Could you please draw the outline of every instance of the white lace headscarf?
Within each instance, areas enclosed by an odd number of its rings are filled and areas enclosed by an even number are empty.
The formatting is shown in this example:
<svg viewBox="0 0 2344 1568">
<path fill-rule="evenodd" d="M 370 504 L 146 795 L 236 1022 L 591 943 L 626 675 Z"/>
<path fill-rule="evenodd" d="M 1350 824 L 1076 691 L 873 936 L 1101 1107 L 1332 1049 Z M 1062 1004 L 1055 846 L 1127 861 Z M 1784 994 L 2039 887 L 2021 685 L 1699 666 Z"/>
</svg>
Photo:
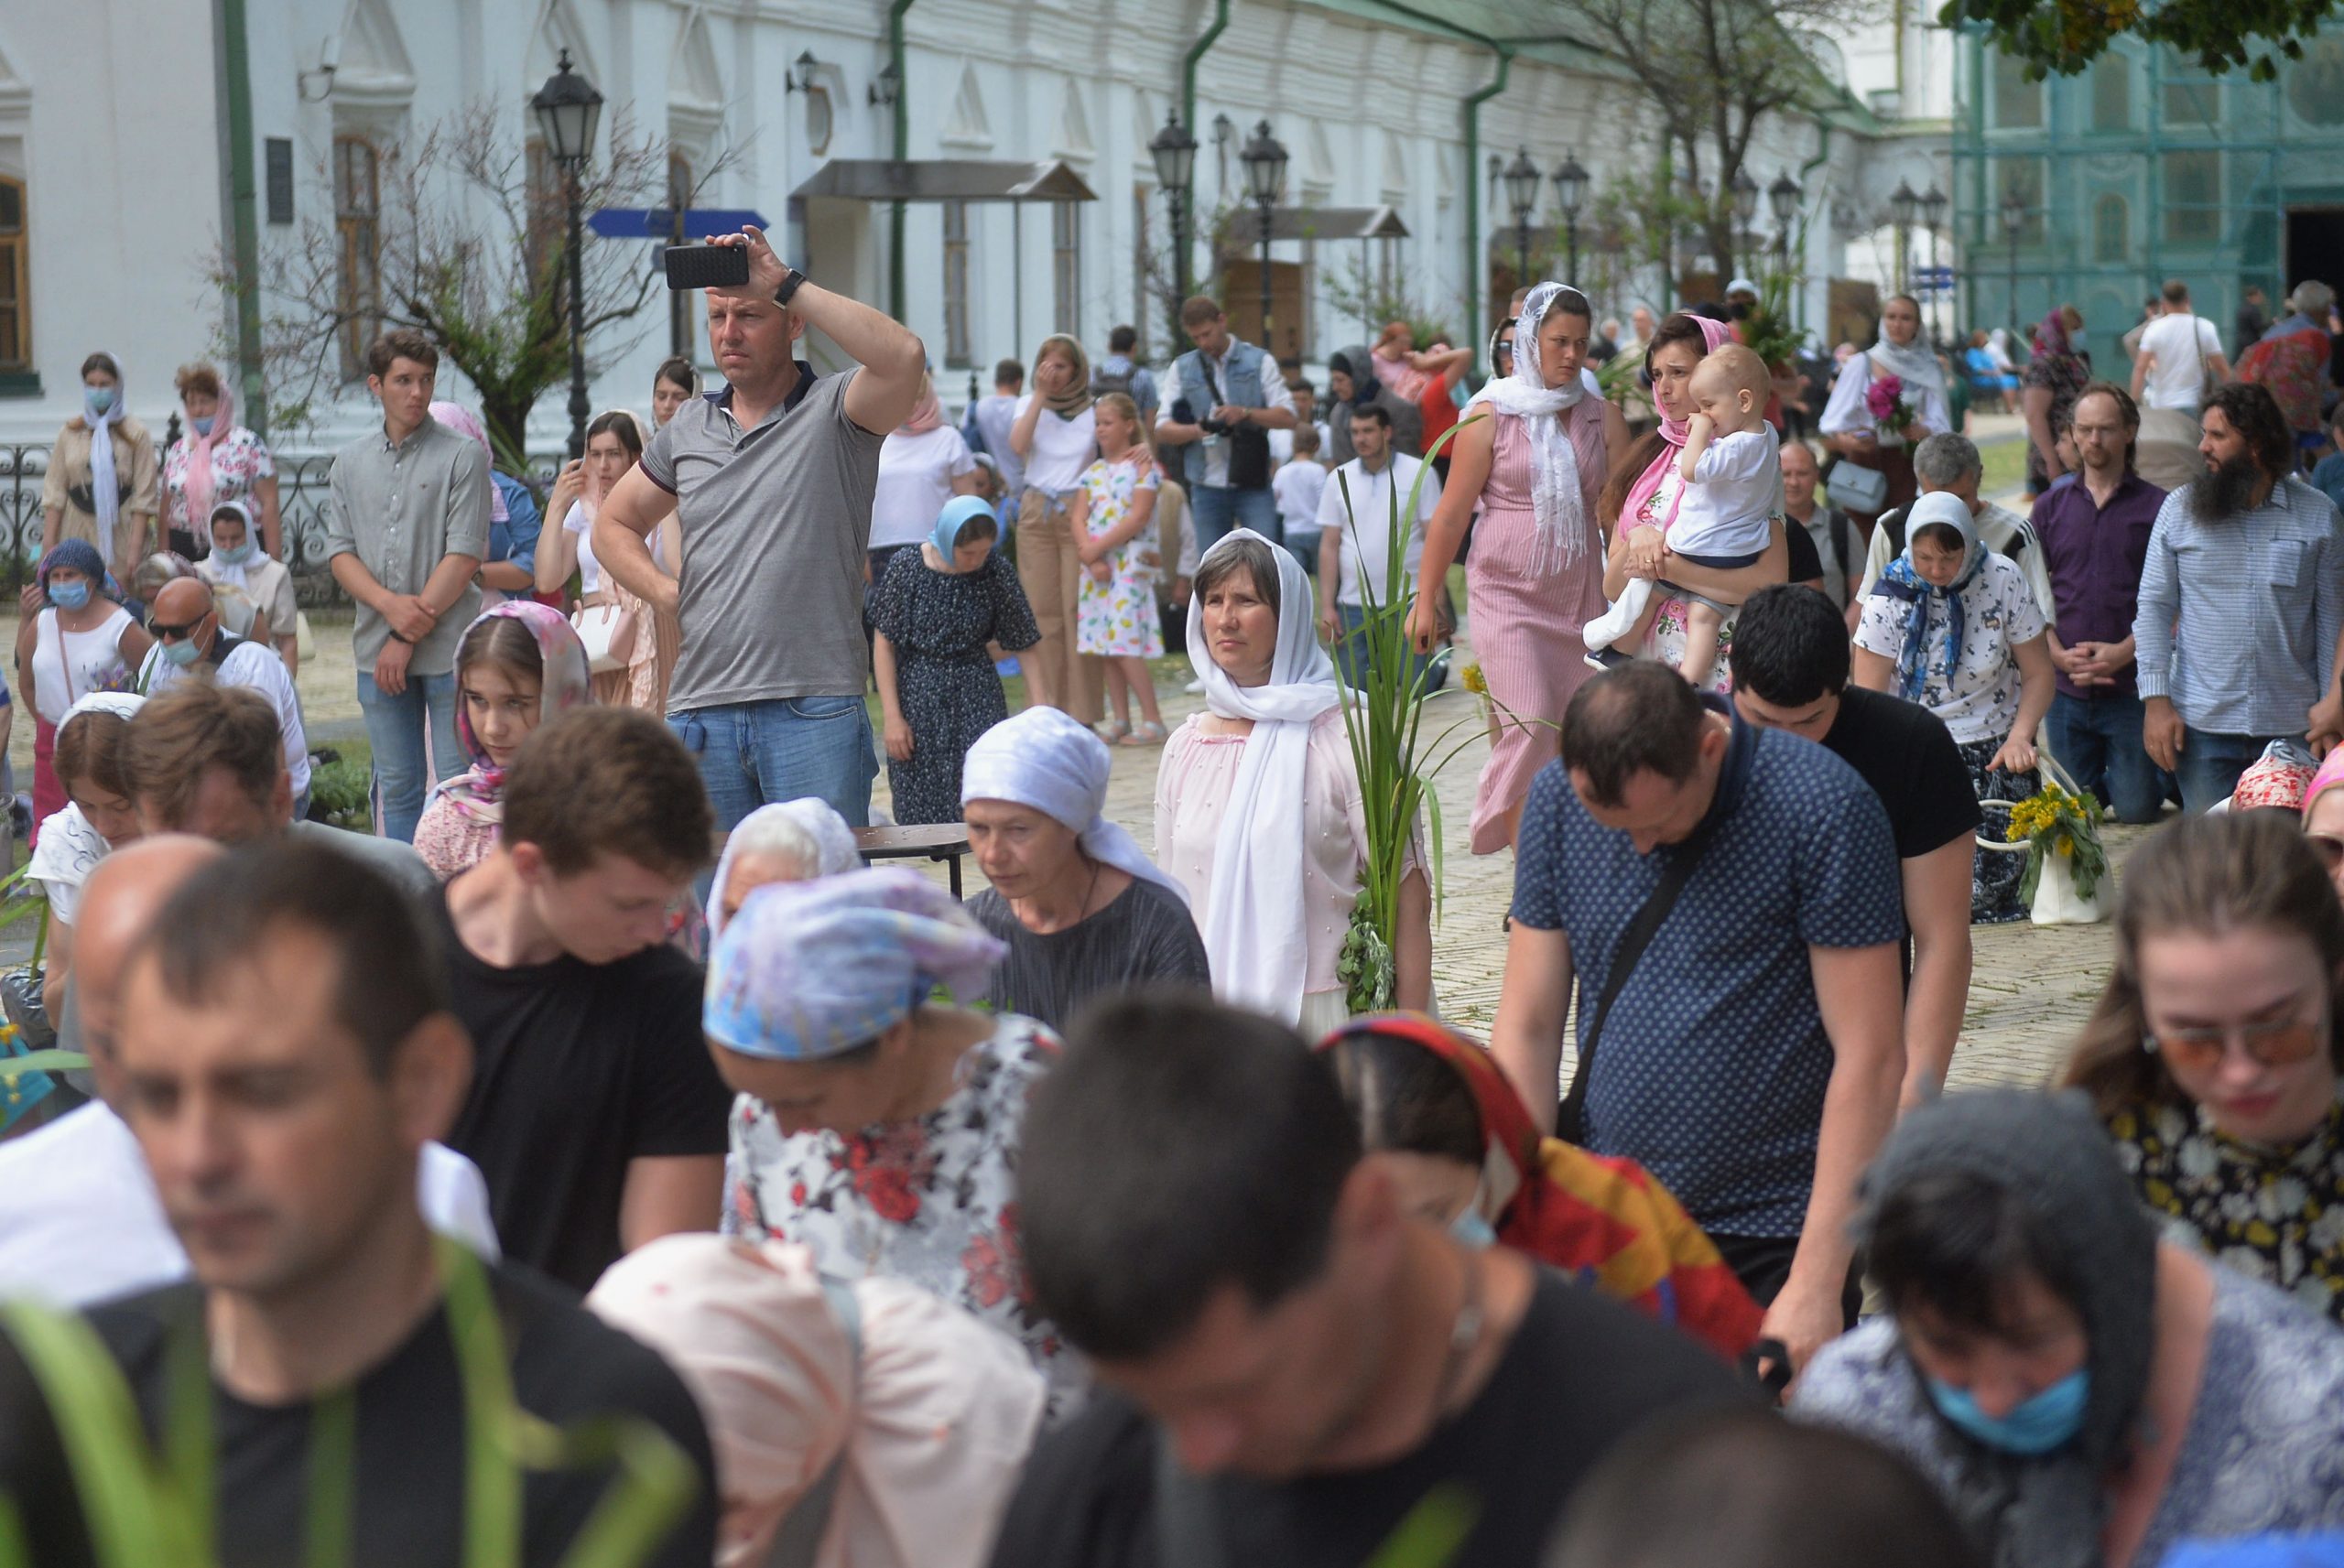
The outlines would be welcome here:
<svg viewBox="0 0 2344 1568">
<path fill-rule="evenodd" d="M 1584 378 L 1575 375 L 1562 387 L 1548 387 L 1539 363 L 1539 331 L 1545 315 L 1568 286 L 1546 281 L 1530 291 L 1520 312 L 1514 333 L 1514 373 L 1490 384 L 1489 401 L 1502 413 L 1525 420 L 1531 445 L 1534 512 L 1537 540 L 1533 569 L 1550 576 L 1576 565 L 1587 545 L 1588 525 L 1576 452 L 1562 417 L 1586 396 Z"/>
</svg>

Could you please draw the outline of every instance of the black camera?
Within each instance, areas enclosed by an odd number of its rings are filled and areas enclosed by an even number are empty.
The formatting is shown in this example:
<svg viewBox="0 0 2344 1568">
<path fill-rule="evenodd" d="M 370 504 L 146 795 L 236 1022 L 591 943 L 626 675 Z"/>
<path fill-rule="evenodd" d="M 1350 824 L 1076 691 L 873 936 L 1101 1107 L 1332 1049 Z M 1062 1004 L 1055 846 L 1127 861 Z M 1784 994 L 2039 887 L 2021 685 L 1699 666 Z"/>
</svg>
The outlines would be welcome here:
<svg viewBox="0 0 2344 1568">
<path fill-rule="evenodd" d="M 1199 418 L 1188 400 L 1184 396 L 1174 399 L 1169 409 L 1169 417 L 1173 423 L 1196 424 L 1203 433 L 1212 436 L 1223 436 L 1232 428 L 1226 423 L 1215 420 L 1208 416 Z"/>
</svg>

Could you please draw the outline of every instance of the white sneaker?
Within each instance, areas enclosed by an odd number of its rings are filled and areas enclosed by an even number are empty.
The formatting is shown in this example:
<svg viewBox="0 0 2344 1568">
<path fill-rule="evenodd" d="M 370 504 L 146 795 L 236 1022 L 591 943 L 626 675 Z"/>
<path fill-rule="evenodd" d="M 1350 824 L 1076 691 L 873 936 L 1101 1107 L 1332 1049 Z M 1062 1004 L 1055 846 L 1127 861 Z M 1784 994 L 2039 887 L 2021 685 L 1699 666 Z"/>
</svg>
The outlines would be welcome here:
<svg viewBox="0 0 2344 1568">
<path fill-rule="evenodd" d="M 1187 683 L 1182 689 L 1185 695 L 1201 695 L 1205 689 L 1204 682 L 1200 676 Z"/>
</svg>

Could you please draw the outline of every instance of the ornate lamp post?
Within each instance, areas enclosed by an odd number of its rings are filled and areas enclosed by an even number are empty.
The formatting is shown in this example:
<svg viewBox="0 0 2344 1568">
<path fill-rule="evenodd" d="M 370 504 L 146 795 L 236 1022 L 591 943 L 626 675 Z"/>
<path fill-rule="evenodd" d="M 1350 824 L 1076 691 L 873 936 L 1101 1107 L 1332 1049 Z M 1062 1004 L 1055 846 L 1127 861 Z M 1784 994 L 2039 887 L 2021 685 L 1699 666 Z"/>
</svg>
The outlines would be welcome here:
<svg viewBox="0 0 2344 1568">
<path fill-rule="evenodd" d="M 1260 286 L 1263 349 L 1275 358 L 1272 327 L 1271 244 L 1274 212 L 1283 192 L 1284 176 L 1289 155 L 1273 135 L 1269 121 L 1263 120 L 1238 156 L 1244 167 L 1249 192 L 1260 212 L 1262 254 Z"/>
<path fill-rule="evenodd" d="M 569 409 L 571 418 L 570 456 L 575 459 L 584 456 L 586 426 L 591 410 L 586 380 L 582 341 L 582 200 L 581 172 L 590 153 L 602 102 L 601 93 L 571 70 L 569 52 L 565 49 L 559 55 L 558 70 L 530 100 L 545 146 L 563 173 L 567 201 L 571 384 Z"/>
<path fill-rule="evenodd" d="M 2017 260 L 2020 237 L 2027 218 L 2027 205 L 2015 185 L 2007 187 L 2000 206 L 2000 214 L 2008 243 L 2008 326 L 2014 339 L 2019 326 L 2019 317 L 2016 302 Z"/>
<path fill-rule="evenodd" d="M 1788 251 L 1790 227 L 1803 198 L 1803 189 L 1786 169 L 1767 189 L 1768 202 L 1776 225 L 1776 245 L 1778 271 L 1787 274 L 1789 270 Z"/>
<path fill-rule="evenodd" d="M 1734 222 L 1734 242 L 1738 251 L 1757 249 L 1754 238 L 1751 233 L 1758 207 L 1760 188 L 1745 168 L 1737 170 L 1729 186 Z M 1743 259 L 1738 254 L 1735 259 L 1738 266 Z"/>
<path fill-rule="evenodd" d="M 1567 280 L 1578 287 L 1577 219 L 1583 205 L 1590 179 L 1589 171 L 1579 165 L 1573 155 L 1567 153 L 1565 160 L 1553 173 L 1557 203 L 1564 220 L 1567 243 Z"/>
<path fill-rule="evenodd" d="M 1907 291 L 1909 285 L 1907 274 L 1908 232 L 1915 219 L 1919 198 L 1911 189 L 1908 182 L 1902 180 L 1891 199 L 1892 215 L 1896 233 L 1896 250 L 1894 277 L 1899 292 Z"/>
<path fill-rule="evenodd" d="M 1178 119 L 1177 110 L 1168 112 L 1167 124 L 1148 144 L 1160 187 L 1167 201 L 1170 218 L 1176 293 L 1184 303 L 1189 293 L 1189 248 L 1188 237 L 1188 213 L 1198 142 Z"/>
<path fill-rule="evenodd" d="M 1937 338 L 1941 341 L 1944 335 L 1941 303 L 1948 291 L 1948 282 L 1938 274 L 1938 230 L 1948 199 L 1933 178 L 1929 189 L 1919 199 L 1923 220 L 1927 228 L 1932 314 Z"/>
<path fill-rule="evenodd" d="M 1527 156 L 1526 147 L 1520 147 L 1515 159 L 1506 167 L 1502 177 L 1509 206 L 1515 219 L 1517 246 L 1516 287 L 1526 287 L 1529 283 L 1530 220 L 1536 203 L 1543 173 Z"/>
</svg>

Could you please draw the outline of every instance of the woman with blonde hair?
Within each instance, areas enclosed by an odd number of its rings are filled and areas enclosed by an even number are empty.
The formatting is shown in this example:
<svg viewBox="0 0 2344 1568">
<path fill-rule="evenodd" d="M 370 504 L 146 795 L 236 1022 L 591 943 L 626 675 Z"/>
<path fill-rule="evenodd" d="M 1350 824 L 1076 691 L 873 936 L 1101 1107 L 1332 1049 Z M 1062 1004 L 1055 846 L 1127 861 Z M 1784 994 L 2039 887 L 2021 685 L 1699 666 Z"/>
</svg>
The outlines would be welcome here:
<svg viewBox="0 0 2344 1568">
<path fill-rule="evenodd" d="M 1057 333 L 1044 340 L 1034 357 L 1033 389 L 1019 401 L 1008 439 L 1025 469 L 1015 535 L 1018 575 L 1042 641 L 1021 659 L 1032 702 L 1062 708 L 1087 723 L 1098 723 L 1102 710 L 1104 668 L 1080 663 L 1075 642 L 1079 579 L 1081 570 L 1069 522 L 1070 510 L 1087 470 L 1099 455 L 1089 361 L 1078 339 Z"/>
<path fill-rule="evenodd" d="M 1153 599 L 1158 560 L 1152 526 L 1160 478 L 1136 404 L 1126 394 L 1112 392 L 1098 396 L 1094 410 L 1096 438 L 1101 456 L 1085 470 L 1069 510 L 1074 548 L 1082 571 L 1078 585 L 1075 645 L 1078 656 L 1104 662 L 1109 715 L 1093 727 L 1110 743 L 1160 745 L 1167 738 L 1147 661 L 1164 655 L 1162 631 Z M 1129 717 L 1134 696 L 1143 717 L 1135 729 Z"/>
</svg>

